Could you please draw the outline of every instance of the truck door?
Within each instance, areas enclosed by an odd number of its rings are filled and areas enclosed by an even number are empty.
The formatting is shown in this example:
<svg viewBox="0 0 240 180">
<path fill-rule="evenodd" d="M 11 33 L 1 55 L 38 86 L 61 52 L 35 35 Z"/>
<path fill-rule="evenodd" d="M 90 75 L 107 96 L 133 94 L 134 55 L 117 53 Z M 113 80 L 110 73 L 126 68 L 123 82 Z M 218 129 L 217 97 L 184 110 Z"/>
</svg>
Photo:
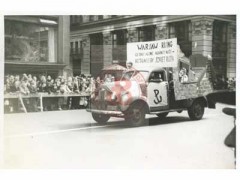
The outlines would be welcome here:
<svg viewBox="0 0 240 180">
<path fill-rule="evenodd" d="M 163 71 L 153 72 L 150 74 L 149 81 L 147 89 L 148 101 L 150 108 L 151 111 L 155 111 L 164 110 L 169 108 L 168 97 L 168 82 L 166 78 L 166 73 L 163 69 Z"/>
</svg>

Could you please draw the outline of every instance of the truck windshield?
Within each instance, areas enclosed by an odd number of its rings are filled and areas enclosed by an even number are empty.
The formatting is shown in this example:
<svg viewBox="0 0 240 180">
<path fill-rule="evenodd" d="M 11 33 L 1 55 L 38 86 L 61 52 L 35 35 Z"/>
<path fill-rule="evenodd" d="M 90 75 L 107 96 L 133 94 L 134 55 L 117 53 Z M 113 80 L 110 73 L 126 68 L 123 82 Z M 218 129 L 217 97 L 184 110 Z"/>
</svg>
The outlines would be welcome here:
<svg viewBox="0 0 240 180">
<path fill-rule="evenodd" d="M 142 76 L 145 81 L 146 81 L 147 78 L 149 73 L 148 71 L 125 71 L 124 73 L 123 71 L 123 75 L 121 79 L 122 80 L 128 80 L 132 79 L 136 76 L 138 75 Z"/>
<path fill-rule="evenodd" d="M 107 82 L 118 81 L 121 79 L 123 72 L 123 70 L 105 70 L 107 71 L 102 71 L 99 77 L 101 81 Z"/>
</svg>

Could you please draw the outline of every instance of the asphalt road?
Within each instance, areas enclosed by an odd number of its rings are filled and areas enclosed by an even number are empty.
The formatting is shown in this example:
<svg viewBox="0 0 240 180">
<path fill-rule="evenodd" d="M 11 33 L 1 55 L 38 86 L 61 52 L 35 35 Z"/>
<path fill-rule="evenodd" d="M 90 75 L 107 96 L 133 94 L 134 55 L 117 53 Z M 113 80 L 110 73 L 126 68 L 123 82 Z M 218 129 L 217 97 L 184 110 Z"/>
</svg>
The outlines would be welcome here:
<svg viewBox="0 0 240 180">
<path fill-rule="evenodd" d="M 203 119 L 199 121 L 190 121 L 186 112 L 180 113 L 171 113 L 163 120 L 159 120 L 155 115 L 147 116 L 151 122 L 149 126 L 133 128 L 127 127 L 126 123 L 121 118 L 111 118 L 108 124 L 103 126 L 95 123 L 90 114 L 84 110 L 61 111 L 23 114 L 8 114 L 4 115 L 4 128 L 5 132 L 4 147 L 4 168 L 79 168 L 90 169 L 94 168 L 101 169 L 124 169 L 135 168 L 180 169 L 220 169 L 230 169 L 235 168 L 234 159 L 234 150 L 224 145 L 224 139 L 234 126 L 234 122 L 233 118 L 222 113 L 222 108 L 228 105 L 217 104 L 217 109 L 205 109 L 205 114 Z"/>
</svg>

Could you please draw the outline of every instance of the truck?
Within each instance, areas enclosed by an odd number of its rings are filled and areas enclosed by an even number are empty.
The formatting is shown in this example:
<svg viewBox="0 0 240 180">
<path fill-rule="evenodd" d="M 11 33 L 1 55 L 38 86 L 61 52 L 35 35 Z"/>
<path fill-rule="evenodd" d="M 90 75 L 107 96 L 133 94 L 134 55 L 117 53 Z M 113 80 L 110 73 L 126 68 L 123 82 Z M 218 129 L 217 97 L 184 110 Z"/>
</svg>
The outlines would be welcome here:
<svg viewBox="0 0 240 180">
<path fill-rule="evenodd" d="M 177 67 L 143 66 L 139 68 L 128 68 L 115 64 L 111 66 L 104 68 L 96 80 L 96 86 L 90 98 L 90 102 L 87 111 L 92 113 L 92 116 L 95 121 L 101 124 L 107 123 L 110 117 L 122 117 L 127 121 L 130 126 L 135 127 L 145 125 L 147 124 L 146 114 L 154 114 L 161 119 L 165 118 L 169 113 L 187 111 L 190 119 L 193 120 L 199 120 L 203 117 L 205 108 L 215 108 L 215 103 L 207 98 L 207 94 L 214 92 L 213 83 L 213 68 L 211 58 L 201 55 L 193 55 L 188 58 L 179 50 L 177 57 Z M 132 61 L 127 61 L 133 64 Z"/>
</svg>

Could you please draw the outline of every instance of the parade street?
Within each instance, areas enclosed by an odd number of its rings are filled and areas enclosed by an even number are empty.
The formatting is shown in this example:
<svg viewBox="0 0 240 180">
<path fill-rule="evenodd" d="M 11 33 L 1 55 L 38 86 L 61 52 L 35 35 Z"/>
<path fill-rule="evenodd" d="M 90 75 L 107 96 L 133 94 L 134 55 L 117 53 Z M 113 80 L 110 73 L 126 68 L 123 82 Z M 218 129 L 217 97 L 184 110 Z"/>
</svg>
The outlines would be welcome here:
<svg viewBox="0 0 240 180">
<path fill-rule="evenodd" d="M 224 139 L 232 129 L 234 125 L 234 118 L 222 113 L 222 108 L 230 106 L 222 104 L 217 104 L 217 109 L 205 109 L 205 113 L 203 119 L 198 121 L 190 121 L 186 112 L 178 113 L 170 113 L 165 119 L 161 120 L 154 115 L 146 115 L 149 120 L 149 126 L 130 128 L 121 118 L 111 118 L 106 125 L 98 125 L 92 118 L 91 114 L 84 109 L 79 110 L 59 111 L 42 112 L 32 113 L 4 114 L 5 143 L 4 150 L 5 163 L 4 168 L 77 168 L 91 169 L 93 168 L 102 169 L 150 168 L 165 169 L 179 168 L 196 169 L 220 169 L 225 168 L 230 169 L 235 168 L 234 159 L 234 150 L 224 145 Z"/>
</svg>

